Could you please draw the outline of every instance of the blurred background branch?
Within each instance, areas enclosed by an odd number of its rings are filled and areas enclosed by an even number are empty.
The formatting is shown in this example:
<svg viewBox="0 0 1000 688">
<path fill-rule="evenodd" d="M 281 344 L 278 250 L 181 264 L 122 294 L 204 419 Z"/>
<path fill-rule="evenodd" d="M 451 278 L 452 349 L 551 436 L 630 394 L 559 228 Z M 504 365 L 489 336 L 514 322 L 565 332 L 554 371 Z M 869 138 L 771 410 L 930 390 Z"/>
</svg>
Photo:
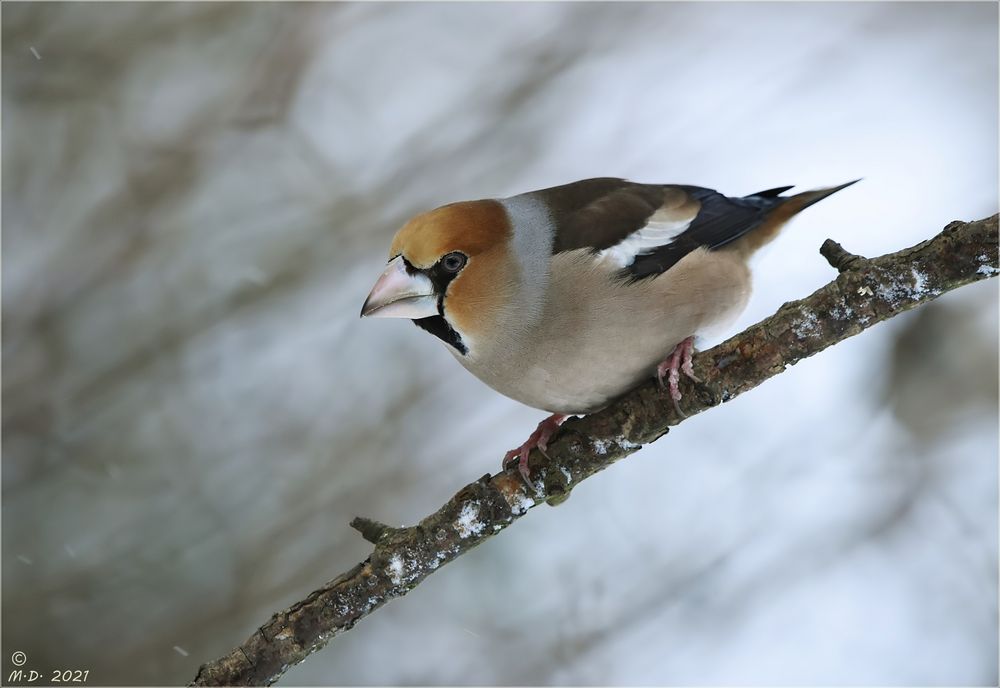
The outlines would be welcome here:
<svg viewBox="0 0 1000 688">
<path fill-rule="evenodd" d="M 460 368 L 439 343 L 405 322 L 359 323 L 356 315 L 394 233 L 409 216 L 458 199 L 499 197 L 588 177 L 619 176 L 641 182 L 695 184 L 737 195 L 792 183 L 805 190 L 864 176 L 864 182 L 809 210 L 754 261 L 754 294 L 744 315 L 705 349 L 771 315 L 792 295 L 810 294 L 831 278 L 816 245 L 831 235 L 853 252 L 872 257 L 915 244 L 956 217 L 984 217 L 998 211 L 998 32 L 996 3 L 381 3 L 1 2 L 2 90 L 2 675 L 9 678 L 15 650 L 28 655 L 24 670 L 90 669 L 89 683 L 113 686 L 184 684 L 202 660 L 223 655 L 273 613 L 370 554 L 371 545 L 345 524 L 358 513 L 410 525 L 453 496 L 454 487 L 497 467 L 498 449 L 517 445 L 542 414 L 498 395 Z M 573 491 L 571 500 L 469 552 L 284 676 L 293 685 L 998 685 L 997 545 L 998 279 L 956 290 L 840 344 L 672 432 Z"/>
<path fill-rule="evenodd" d="M 578 483 L 663 435 L 686 418 L 733 399 L 803 359 L 956 288 L 1000 274 L 998 215 L 978 221 L 950 223 L 939 235 L 916 246 L 872 259 L 851 254 L 829 239 L 821 251 L 841 275 L 806 298 L 784 305 L 776 314 L 695 358 L 697 390 L 685 379 L 684 413 L 667 405 L 664 393 L 648 382 L 596 414 L 568 421 L 550 444 L 547 454 L 532 452 L 532 485 L 525 485 L 514 468 L 467 485 L 439 509 L 412 527 L 393 528 L 367 518 L 357 518 L 351 523 L 376 549 L 367 559 L 284 611 L 279 612 L 233 652 L 201 666 L 193 685 L 265 685 L 276 681 L 283 673 L 391 599 L 405 595 L 436 570 L 500 532 L 540 502 L 563 502 Z"/>
</svg>

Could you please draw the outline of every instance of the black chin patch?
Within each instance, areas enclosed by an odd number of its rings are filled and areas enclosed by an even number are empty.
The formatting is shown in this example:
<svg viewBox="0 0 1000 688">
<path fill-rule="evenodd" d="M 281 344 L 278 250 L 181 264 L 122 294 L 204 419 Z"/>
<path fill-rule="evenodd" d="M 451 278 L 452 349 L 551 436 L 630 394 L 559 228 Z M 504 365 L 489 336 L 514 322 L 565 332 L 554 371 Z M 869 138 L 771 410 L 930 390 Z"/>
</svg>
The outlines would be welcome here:
<svg viewBox="0 0 1000 688">
<path fill-rule="evenodd" d="M 416 325 L 437 337 L 457 350 L 463 355 L 467 354 L 468 350 L 462 341 L 458 333 L 449 325 L 444 317 L 440 315 L 433 316 L 412 320 Z"/>
<path fill-rule="evenodd" d="M 422 272 L 430 279 L 438 295 L 438 315 L 412 320 L 416 325 L 437 337 L 457 350 L 463 355 L 468 354 L 468 349 L 457 332 L 452 328 L 443 316 L 444 310 L 444 299 L 449 283 L 457 276 L 457 272 L 452 272 L 443 268 L 441 259 L 429 269 L 419 270 L 403 258 L 407 271 L 411 273 Z"/>
</svg>

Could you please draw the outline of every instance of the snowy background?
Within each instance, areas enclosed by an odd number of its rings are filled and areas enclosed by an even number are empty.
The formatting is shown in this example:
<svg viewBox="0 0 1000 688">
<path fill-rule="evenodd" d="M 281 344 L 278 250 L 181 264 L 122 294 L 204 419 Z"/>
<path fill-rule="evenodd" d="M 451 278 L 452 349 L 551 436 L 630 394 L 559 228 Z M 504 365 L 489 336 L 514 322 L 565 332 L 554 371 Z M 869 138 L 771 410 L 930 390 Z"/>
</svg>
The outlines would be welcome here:
<svg viewBox="0 0 1000 688">
<path fill-rule="evenodd" d="M 414 523 L 520 443 L 543 414 L 496 395 L 459 367 L 437 341 L 404 321 L 359 321 L 360 305 L 381 270 L 392 234 L 409 215 L 453 200 L 498 196 L 597 175 L 704 185 L 735 195 L 790 183 L 809 188 L 865 177 L 863 182 L 807 210 L 757 262 L 756 296 L 732 333 L 833 278 L 817 248 L 829 236 L 854 252 L 875 256 L 929 238 L 952 219 L 976 219 L 997 212 L 997 4 L 3 4 L 3 465 L 3 672 L 18 649 L 34 669 L 89 668 L 91 684 L 184 683 L 202 663 L 232 649 L 270 615 L 365 557 L 370 548 L 346 523 L 358 513 L 391 523 Z M 798 365 L 749 394 L 685 423 L 659 442 L 580 486 L 562 507 L 544 507 L 363 622 L 288 674 L 285 684 L 997 684 L 997 280 L 960 290 Z"/>
</svg>

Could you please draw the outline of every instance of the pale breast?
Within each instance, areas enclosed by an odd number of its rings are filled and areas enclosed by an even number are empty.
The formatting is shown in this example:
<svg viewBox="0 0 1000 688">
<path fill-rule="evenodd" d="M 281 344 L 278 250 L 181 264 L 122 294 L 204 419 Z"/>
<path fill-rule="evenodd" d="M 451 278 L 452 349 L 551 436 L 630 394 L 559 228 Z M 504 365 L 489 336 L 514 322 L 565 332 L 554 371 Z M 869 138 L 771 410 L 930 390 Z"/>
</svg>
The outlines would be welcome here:
<svg viewBox="0 0 1000 688">
<path fill-rule="evenodd" d="M 750 289 L 749 270 L 735 252 L 698 250 L 691 253 L 661 276 L 630 283 L 613 278 L 616 268 L 610 261 L 597 261 L 586 249 L 562 253 L 553 257 L 550 283 L 542 315 L 527 332 L 511 331 L 475 357 L 459 358 L 463 365 L 494 389 L 529 406 L 559 413 L 591 413 L 655 373 L 655 368 L 683 338 L 731 323 L 746 305 Z"/>
</svg>

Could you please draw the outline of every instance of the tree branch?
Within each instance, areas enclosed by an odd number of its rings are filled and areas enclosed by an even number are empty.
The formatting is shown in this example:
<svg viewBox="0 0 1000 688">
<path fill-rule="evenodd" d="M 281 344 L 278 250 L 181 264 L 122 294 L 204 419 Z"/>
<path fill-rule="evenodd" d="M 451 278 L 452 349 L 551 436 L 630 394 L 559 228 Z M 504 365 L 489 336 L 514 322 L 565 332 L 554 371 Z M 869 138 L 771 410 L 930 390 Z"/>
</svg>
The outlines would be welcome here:
<svg viewBox="0 0 1000 688">
<path fill-rule="evenodd" d="M 431 573 L 502 530 L 542 501 L 554 504 L 565 500 L 575 485 L 662 435 L 685 419 L 738 396 L 795 363 L 895 315 L 929 301 L 952 289 L 998 274 L 998 224 L 996 215 L 977 222 L 952 222 L 936 237 L 910 248 L 872 259 L 851 254 L 829 239 L 820 252 L 840 273 L 836 279 L 806 298 L 783 305 L 777 313 L 694 359 L 695 371 L 702 383 L 686 383 L 680 416 L 653 382 L 640 386 L 598 413 L 567 421 L 549 446 L 547 457 L 535 451 L 529 458 L 533 485 L 527 487 L 514 468 L 467 485 L 438 510 L 413 527 L 395 528 L 361 517 L 351 523 L 376 548 L 367 559 L 272 618 L 240 646 L 222 658 L 202 665 L 192 685 L 267 685 L 386 602 L 407 593 Z"/>
</svg>

